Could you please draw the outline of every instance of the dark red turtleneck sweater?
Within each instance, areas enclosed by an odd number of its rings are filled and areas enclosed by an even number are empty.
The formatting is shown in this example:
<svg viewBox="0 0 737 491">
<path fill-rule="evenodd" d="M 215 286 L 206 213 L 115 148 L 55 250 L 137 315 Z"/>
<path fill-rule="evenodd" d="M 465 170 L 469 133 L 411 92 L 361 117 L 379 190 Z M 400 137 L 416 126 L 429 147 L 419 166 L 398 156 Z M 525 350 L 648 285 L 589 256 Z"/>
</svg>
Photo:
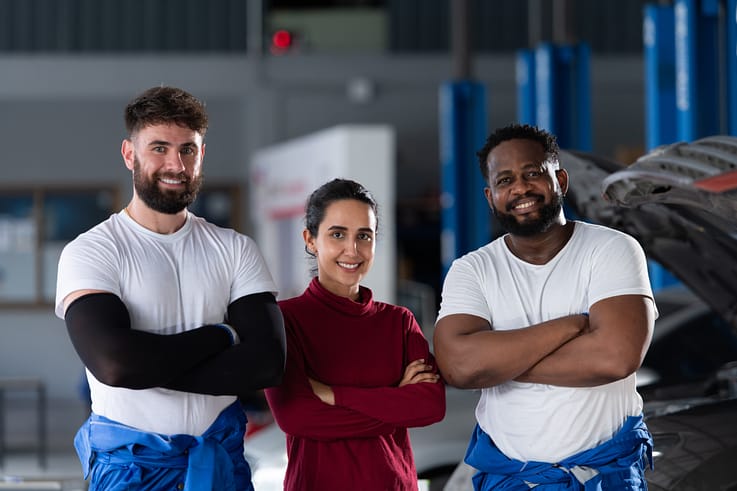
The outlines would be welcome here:
<svg viewBox="0 0 737 491">
<path fill-rule="evenodd" d="M 266 390 L 267 399 L 277 422 L 287 435 L 288 466 L 285 481 L 285 490 L 315 491 L 340 490 L 404 491 L 417 489 L 417 478 L 407 428 L 424 426 L 440 421 L 445 415 L 445 390 L 442 382 L 413 384 L 397 387 L 409 362 L 422 358 L 435 364 L 423 334 L 412 313 L 406 308 L 373 301 L 371 290 L 361 286 L 361 303 L 337 296 L 325 290 L 315 278 L 301 296 L 279 302 L 286 324 L 288 350 L 285 376 L 281 386 Z M 324 403 L 312 392 L 308 376 L 331 386 L 335 396 L 335 407 Z"/>
</svg>

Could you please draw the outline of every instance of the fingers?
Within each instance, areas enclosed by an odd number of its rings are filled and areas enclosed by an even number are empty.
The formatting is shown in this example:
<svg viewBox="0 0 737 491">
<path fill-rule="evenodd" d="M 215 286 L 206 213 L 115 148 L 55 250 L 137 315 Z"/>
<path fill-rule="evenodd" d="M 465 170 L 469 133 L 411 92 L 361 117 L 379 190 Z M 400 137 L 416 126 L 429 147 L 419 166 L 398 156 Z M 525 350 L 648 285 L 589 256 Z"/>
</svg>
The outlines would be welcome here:
<svg viewBox="0 0 737 491">
<path fill-rule="evenodd" d="M 434 372 L 434 366 L 425 363 L 424 359 L 419 359 L 407 364 L 403 378 L 399 385 L 400 386 L 417 383 L 429 382 L 430 383 L 437 382 L 440 378 L 438 374 Z"/>
</svg>

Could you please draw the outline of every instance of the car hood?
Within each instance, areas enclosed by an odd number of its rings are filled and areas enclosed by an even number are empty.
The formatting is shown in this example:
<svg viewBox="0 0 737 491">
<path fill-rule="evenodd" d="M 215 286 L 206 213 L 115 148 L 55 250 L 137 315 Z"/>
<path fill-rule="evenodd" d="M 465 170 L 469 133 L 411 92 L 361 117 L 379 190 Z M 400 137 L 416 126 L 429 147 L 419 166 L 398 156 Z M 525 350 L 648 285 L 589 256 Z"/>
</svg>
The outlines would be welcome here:
<svg viewBox="0 0 737 491">
<path fill-rule="evenodd" d="M 688 143 L 677 143 L 656 149 L 626 167 L 602 158 L 580 153 L 561 151 L 561 164 L 572 175 L 567 202 L 581 218 L 616 228 L 633 236 L 641 243 L 648 256 L 664 266 L 737 329 L 737 201 L 737 137 L 715 136 Z"/>
</svg>

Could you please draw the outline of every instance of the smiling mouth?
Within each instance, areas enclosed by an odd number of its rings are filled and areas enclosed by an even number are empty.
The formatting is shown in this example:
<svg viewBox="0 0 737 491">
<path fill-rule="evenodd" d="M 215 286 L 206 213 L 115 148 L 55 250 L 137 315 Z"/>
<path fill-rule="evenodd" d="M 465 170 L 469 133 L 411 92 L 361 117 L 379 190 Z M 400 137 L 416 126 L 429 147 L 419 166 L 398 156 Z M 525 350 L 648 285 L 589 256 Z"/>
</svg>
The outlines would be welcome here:
<svg viewBox="0 0 737 491">
<path fill-rule="evenodd" d="M 178 185 L 185 184 L 186 180 L 179 178 L 175 178 L 159 177 L 159 181 L 165 184 L 170 185 Z"/>
<path fill-rule="evenodd" d="M 522 197 L 511 203 L 507 206 L 507 212 L 514 212 L 512 211 L 524 212 L 528 210 L 537 206 L 544 201 L 544 197 L 537 195 L 528 195 Z"/>
<path fill-rule="evenodd" d="M 357 270 L 360 265 L 360 263 L 350 263 L 338 262 L 337 264 L 341 267 L 345 269 L 352 270 Z"/>
</svg>

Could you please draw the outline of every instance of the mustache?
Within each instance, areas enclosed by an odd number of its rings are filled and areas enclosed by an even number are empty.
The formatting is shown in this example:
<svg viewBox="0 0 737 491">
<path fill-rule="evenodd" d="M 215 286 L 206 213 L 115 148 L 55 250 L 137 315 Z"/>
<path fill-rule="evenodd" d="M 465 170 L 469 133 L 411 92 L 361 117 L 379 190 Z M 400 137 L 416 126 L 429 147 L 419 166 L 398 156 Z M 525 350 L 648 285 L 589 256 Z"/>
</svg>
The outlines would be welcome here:
<svg viewBox="0 0 737 491">
<path fill-rule="evenodd" d="M 526 193 L 526 194 L 515 200 L 511 202 L 507 203 L 506 208 L 505 206 L 507 212 L 511 212 L 514 207 L 518 205 L 521 201 L 532 198 L 538 201 L 544 201 L 544 197 L 541 195 L 533 193 Z"/>
</svg>

